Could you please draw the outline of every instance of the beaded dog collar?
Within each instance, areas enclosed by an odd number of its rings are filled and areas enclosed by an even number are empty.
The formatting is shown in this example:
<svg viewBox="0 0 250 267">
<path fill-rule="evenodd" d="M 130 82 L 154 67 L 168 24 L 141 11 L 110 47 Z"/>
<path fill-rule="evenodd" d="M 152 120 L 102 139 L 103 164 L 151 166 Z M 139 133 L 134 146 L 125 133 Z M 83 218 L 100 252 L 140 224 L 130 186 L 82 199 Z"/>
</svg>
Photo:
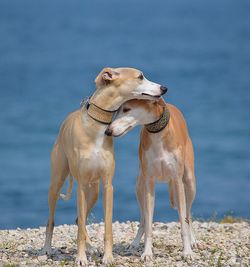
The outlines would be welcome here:
<svg viewBox="0 0 250 267">
<path fill-rule="evenodd" d="M 92 103 L 90 103 L 90 98 L 86 99 L 81 102 L 81 107 L 85 106 L 87 110 L 87 112 L 90 117 L 98 122 L 103 123 L 101 124 L 109 125 L 112 121 L 113 116 L 118 110 L 111 111 L 103 109 Z"/>
<path fill-rule="evenodd" d="M 167 107 L 165 106 L 163 110 L 163 112 L 160 118 L 156 121 L 149 124 L 146 124 L 145 126 L 148 132 L 153 133 L 157 133 L 163 130 L 167 125 L 170 119 L 170 113 Z"/>
</svg>

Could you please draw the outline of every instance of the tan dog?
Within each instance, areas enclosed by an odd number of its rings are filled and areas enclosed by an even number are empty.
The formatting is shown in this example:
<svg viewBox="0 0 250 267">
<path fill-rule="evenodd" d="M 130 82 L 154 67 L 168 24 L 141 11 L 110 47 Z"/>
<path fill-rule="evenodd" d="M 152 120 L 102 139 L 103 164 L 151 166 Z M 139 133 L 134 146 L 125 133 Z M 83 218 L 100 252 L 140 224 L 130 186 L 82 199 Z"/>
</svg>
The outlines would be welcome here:
<svg viewBox="0 0 250 267">
<path fill-rule="evenodd" d="M 155 195 L 154 191 L 155 181 L 166 182 L 169 184 L 170 199 L 173 207 L 177 205 L 181 226 L 181 232 L 184 248 L 184 256 L 191 256 L 192 252 L 192 247 L 196 246 L 196 242 L 192 227 L 191 212 L 191 208 L 195 195 L 196 188 L 194 170 L 194 157 L 192 144 L 185 121 L 181 112 L 174 105 L 166 104 L 162 99 L 157 102 L 145 100 L 131 100 L 125 103 L 121 108 L 115 121 L 110 125 L 106 131 L 106 135 L 120 136 L 126 133 L 138 124 L 144 125 L 141 131 L 139 152 L 140 164 L 140 169 L 137 181 L 137 196 L 140 206 L 141 216 L 139 229 L 136 237 L 130 247 L 137 247 L 144 233 L 145 235 L 145 248 L 141 258 L 147 261 L 152 259 L 152 225 Z"/>
<path fill-rule="evenodd" d="M 133 98 L 156 99 L 166 92 L 166 88 L 145 79 L 140 71 L 130 68 L 106 68 L 96 77 L 96 90 L 87 103 L 80 109 L 70 114 L 62 124 L 59 134 L 51 154 L 51 182 L 48 199 L 49 203 L 49 218 L 46 230 L 46 238 L 43 252 L 47 253 L 51 253 L 51 244 L 54 225 L 54 217 L 56 205 L 62 187 L 67 176 L 72 176 L 77 180 L 78 228 L 77 243 L 78 247 L 77 260 L 77 265 L 82 266 L 87 264 L 86 251 L 86 243 L 89 244 L 90 242 L 86 229 L 86 219 L 89 212 L 95 203 L 98 197 L 100 176 L 102 180 L 104 196 L 103 202 L 104 208 L 105 234 L 104 255 L 103 262 L 106 264 L 113 262 L 112 249 L 113 244 L 112 233 L 112 219 L 113 197 L 112 177 L 113 177 L 115 166 L 112 138 L 105 135 L 104 133 L 107 127 L 112 121 L 112 117 L 116 110 L 126 101 Z"/>
</svg>

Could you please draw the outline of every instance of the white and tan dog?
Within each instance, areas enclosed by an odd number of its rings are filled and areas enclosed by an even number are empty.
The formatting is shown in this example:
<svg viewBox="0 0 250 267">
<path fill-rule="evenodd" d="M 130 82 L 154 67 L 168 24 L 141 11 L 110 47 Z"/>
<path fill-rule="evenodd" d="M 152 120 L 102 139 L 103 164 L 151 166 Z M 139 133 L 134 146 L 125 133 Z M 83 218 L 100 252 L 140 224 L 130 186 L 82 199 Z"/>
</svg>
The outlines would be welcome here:
<svg viewBox="0 0 250 267">
<path fill-rule="evenodd" d="M 134 127 L 139 124 L 144 125 L 141 131 L 139 151 L 140 169 L 137 181 L 137 198 L 140 205 L 141 216 L 139 230 L 130 247 L 137 247 L 144 233 L 145 235 L 144 239 L 145 247 L 141 258 L 147 261 L 152 259 L 153 255 L 152 250 L 152 225 L 155 195 L 155 181 L 166 182 L 169 184 L 169 191 L 171 203 L 173 207 L 177 206 L 181 227 L 181 234 L 184 248 L 183 252 L 185 256 L 191 256 L 192 252 L 192 247 L 196 246 L 196 242 L 192 227 L 191 212 L 191 208 L 195 195 L 196 187 L 194 171 L 194 156 L 192 142 L 189 136 L 187 126 L 181 112 L 175 106 L 165 103 L 162 98 L 158 101 L 140 100 L 131 100 L 122 105 L 116 119 L 106 130 L 106 135 L 120 136 L 125 134 Z"/>
<path fill-rule="evenodd" d="M 62 124 L 59 134 L 51 154 L 51 181 L 48 198 L 49 204 L 49 218 L 46 230 L 46 238 L 43 252 L 48 254 L 51 253 L 51 244 L 54 225 L 54 219 L 56 204 L 62 187 L 67 176 L 72 176 L 77 180 L 78 228 L 77 243 L 78 247 L 77 262 L 78 266 L 83 266 L 87 264 L 86 251 L 86 244 L 90 243 L 86 228 L 86 219 L 89 212 L 95 203 L 98 197 L 100 177 L 102 178 L 104 196 L 103 200 L 104 210 L 105 232 L 105 241 L 103 262 L 106 264 L 113 262 L 112 249 L 113 244 L 112 233 L 112 219 L 113 197 L 112 177 L 113 177 L 115 166 L 112 138 L 104 134 L 107 127 L 112 122 L 112 117 L 116 110 L 126 101 L 134 98 L 141 99 L 156 99 L 166 92 L 166 88 L 145 79 L 140 71 L 132 68 L 106 68 L 96 77 L 96 90 L 87 103 L 80 109 L 70 114 Z"/>
</svg>

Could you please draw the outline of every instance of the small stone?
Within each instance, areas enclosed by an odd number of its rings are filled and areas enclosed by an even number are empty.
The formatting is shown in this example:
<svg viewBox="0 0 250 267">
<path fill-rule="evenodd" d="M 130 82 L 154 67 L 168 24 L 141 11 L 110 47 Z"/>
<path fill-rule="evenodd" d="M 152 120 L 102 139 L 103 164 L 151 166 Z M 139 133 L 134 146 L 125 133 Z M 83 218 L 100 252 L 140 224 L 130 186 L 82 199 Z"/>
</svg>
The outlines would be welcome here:
<svg viewBox="0 0 250 267">
<path fill-rule="evenodd" d="M 42 255 L 37 257 L 38 261 L 46 261 L 47 259 L 47 255 Z"/>
<path fill-rule="evenodd" d="M 39 260 L 37 259 L 33 259 L 32 262 L 36 264 L 37 263 L 39 263 Z"/>
<path fill-rule="evenodd" d="M 24 246 L 23 245 L 19 245 L 17 248 L 17 250 L 21 251 L 24 250 Z"/>
<path fill-rule="evenodd" d="M 216 265 L 219 258 L 222 265 L 232 267 L 241 265 L 244 266 L 249 266 L 250 250 L 249 241 L 246 237 L 250 236 L 250 225 L 245 222 L 241 223 L 227 224 L 220 224 L 213 222 L 207 222 L 203 223 L 196 221 L 192 224 L 198 241 L 204 245 L 203 249 L 198 248 L 194 249 L 194 262 L 183 258 L 182 250 L 183 246 L 181 238 L 180 222 L 163 223 L 159 222 L 153 224 L 153 240 L 154 260 L 153 262 L 155 266 L 191 266 L 195 267 Z M 44 242 L 45 234 L 45 227 L 33 229 L 0 230 L 0 264 L 14 263 L 18 266 L 42 266 L 46 267 L 53 266 L 59 266 L 64 261 L 68 267 L 73 265 L 77 252 L 77 226 L 73 225 L 56 226 L 52 241 L 54 246 L 52 258 L 40 254 Z M 128 248 L 136 234 L 140 222 L 127 221 L 122 223 L 117 222 L 113 222 L 114 251 L 114 257 L 117 266 L 129 266 L 138 267 L 142 266 L 141 260 L 141 256 L 144 250 L 143 238 L 139 247 L 130 252 Z M 88 254 L 89 262 L 90 266 L 100 266 L 103 255 L 104 223 L 87 225 L 88 232 L 93 245 L 98 249 L 98 253 Z"/>
<path fill-rule="evenodd" d="M 181 261 L 182 259 L 183 258 L 179 255 L 178 254 L 175 258 L 176 261 Z"/>
</svg>

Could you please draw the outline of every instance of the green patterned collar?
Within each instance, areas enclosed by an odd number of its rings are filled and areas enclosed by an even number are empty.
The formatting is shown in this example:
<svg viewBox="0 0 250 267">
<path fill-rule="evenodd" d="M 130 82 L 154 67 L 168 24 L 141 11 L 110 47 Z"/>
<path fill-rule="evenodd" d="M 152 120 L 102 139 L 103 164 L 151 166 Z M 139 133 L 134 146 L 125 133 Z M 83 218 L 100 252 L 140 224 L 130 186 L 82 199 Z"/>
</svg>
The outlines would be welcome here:
<svg viewBox="0 0 250 267">
<path fill-rule="evenodd" d="M 163 108 L 163 112 L 160 118 L 156 121 L 145 125 L 146 128 L 148 132 L 153 133 L 157 133 L 163 130 L 167 125 L 169 121 L 170 117 L 170 113 L 167 107 L 166 106 Z"/>
</svg>

